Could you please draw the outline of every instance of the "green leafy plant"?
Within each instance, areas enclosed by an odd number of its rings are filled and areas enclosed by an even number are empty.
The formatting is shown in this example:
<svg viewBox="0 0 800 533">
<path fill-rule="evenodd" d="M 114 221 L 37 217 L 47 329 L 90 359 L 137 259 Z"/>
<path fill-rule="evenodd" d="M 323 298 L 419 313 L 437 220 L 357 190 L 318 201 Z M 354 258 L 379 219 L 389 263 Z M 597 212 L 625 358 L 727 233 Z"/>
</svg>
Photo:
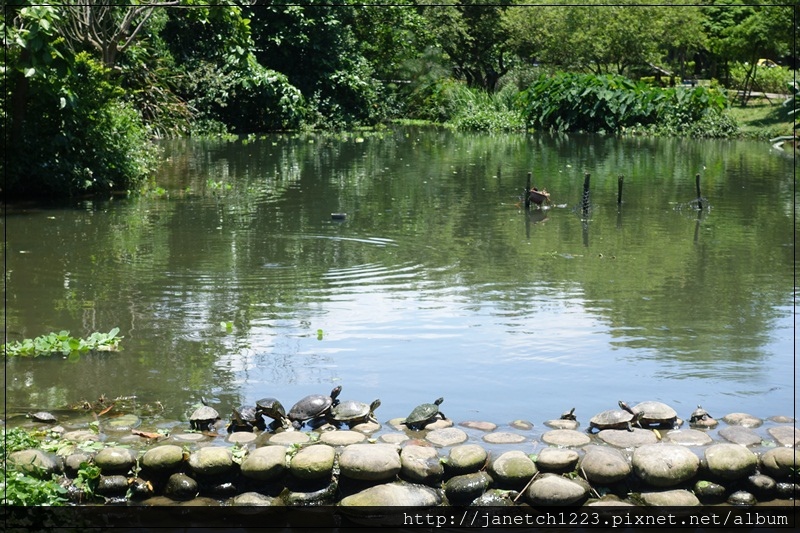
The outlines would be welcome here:
<svg viewBox="0 0 800 533">
<path fill-rule="evenodd" d="M 10 470 L 0 472 L 0 495 L 0 504 L 16 506 L 38 506 L 42 505 L 55 506 L 61 506 L 67 504 L 67 490 L 53 479 L 43 480 Z"/>
<path fill-rule="evenodd" d="M 48 356 L 57 354 L 70 355 L 93 351 L 117 351 L 122 337 L 118 336 L 119 328 L 114 328 L 107 333 L 95 332 L 85 339 L 76 338 L 69 335 L 69 331 L 63 330 L 57 333 L 54 332 L 31 339 L 26 339 L 2 345 L 4 351 L 7 357 L 42 356 Z"/>
</svg>

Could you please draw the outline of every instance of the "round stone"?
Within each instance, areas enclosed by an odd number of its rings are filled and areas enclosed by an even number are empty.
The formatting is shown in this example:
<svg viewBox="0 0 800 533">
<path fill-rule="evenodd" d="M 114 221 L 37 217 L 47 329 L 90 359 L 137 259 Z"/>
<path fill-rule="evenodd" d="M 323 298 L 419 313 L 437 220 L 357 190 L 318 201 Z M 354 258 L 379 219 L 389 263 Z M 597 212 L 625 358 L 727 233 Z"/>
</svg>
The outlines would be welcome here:
<svg viewBox="0 0 800 533">
<path fill-rule="evenodd" d="M 266 481 L 275 479 L 279 477 L 284 473 L 286 466 L 286 455 L 288 448 L 276 445 L 257 448 L 246 456 L 242 462 L 240 468 L 242 475 L 248 478 L 257 480 Z"/>
<path fill-rule="evenodd" d="M 298 451 L 292 459 L 290 465 L 290 472 L 296 477 L 300 479 L 309 479 L 330 478 L 334 464 L 335 454 L 334 448 L 325 444 L 318 444 L 305 447 Z"/>
<path fill-rule="evenodd" d="M 564 473 L 573 471 L 579 461 L 580 455 L 574 450 L 553 447 L 549 447 L 541 450 L 538 455 L 536 461 L 537 468 L 543 471 L 547 472 Z"/>
<path fill-rule="evenodd" d="M 725 487 L 719 484 L 709 481 L 701 480 L 694 483 L 693 491 L 698 498 L 703 502 L 712 503 L 723 501 L 727 491 Z"/>
<path fill-rule="evenodd" d="M 586 448 L 586 452 L 580 463 L 580 468 L 590 482 L 602 485 L 608 485 L 625 479 L 631 473 L 631 468 L 625 456 L 619 450 L 605 446 L 590 446 Z"/>
<path fill-rule="evenodd" d="M 231 443 L 235 444 L 244 445 L 251 443 L 255 441 L 258 436 L 252 432 L 238 431 L 229 435 L 226 440 Z"/>
<path fill-rule="evenodd" d="M 761 467 L 764 473 L 778 480 L 788 480 L 792 477 L 798 463 L 795 449 L 784 447 L 771 449 L 763 454 L 760 459 Z"/>
<path fill-rule="evenodd" d="M 762 440 L 760 436 L 755 432 L 747 427 L 741 426 L 729 426 L 718 431 L 719 435 L 730 442 L 744 446 L 752 446 L 761 444 Z"/>
<path fill-rule="evenodd" d="M 124 495 L 128 489 L 128 480 L 125 475 L 116 474 L 112 475 L 101 475 L 99 479 L 95 491 L 102 496 L 115 496 Z"/>
<path fill-rule="evenodd" d="M 229 500 L 229 504 L 232 506 L 241 506 L 252 507 L 281 505 L 282 501 L 278 498 L 271 497 L 257 492 L 245 492 L 234 497 Z"/>
<path fill-rule="evenodd" d="M 190 454 L 188 464 L 194 473 L 201 476 L 211 476 L 228 473 L 234 466 L 231 450 L 227 448 L 212 446 L 207 446 L 199 449 Z"/>
<path fill-rule="evenodd" d="M 323 433 L 320 438 L 320 442 L 334 446 L 346 446 L 352 444 L 365 442 L 367 438 L 365 434 L 354 430 L 343 430 L 339 431 L 334 431 Z"/>
<path fill-rule="evenodd" d="M 201 433 L 180 433 L 178 434 L 173 434 L 171 437 L 173 440 L 181 442 L 199 442 L 210 438 Z"/>
<path fill-rule="evenodd" d="M 437 446 L 444 447 L 456 445 L 465 442 L 469 436 L 461 429 L 451 427 L 449 428 L 433 430 L 426 435 L 425 439 Z"/>
<path fill-rule="evenodd" d="M 411 481 L 427 484 L 437 483 L 442 477 L 444 470 L 441 460 L 435 448 L 415 445 L 408 445 L 403 448 L 400 455 L 401 461 L 401 473 L 402 477 Z"/>
<path fill-rule="evenodd" d="M 446 468 L 449 474 L 453 475 L 457 475 L 475 472 L 483 468 L 486 464 L 488 457 L 488 453 L 482 446 L 475 444 L 466 444 L 453 447 L 449 451 L 446 463 Z"/>
<path fill-rule="evenodd" d="M 753 506 L 758 503 L 756 497 L 752 494 L 746 491 L 741 490 L 733 493 L 728 497 L 727 502 L 732 505 L 737 506 Z"/>
<path fill-rule="evenodd" d="M 476 472 L 478 473 L 467 474 L 456 476 L 448 480 L 444 487 L 445 494 L 451 505 L 457 505 L 461 506 L 470 504 L 474 500 L 482 495 L 488 488 L 492 480 L 489 475 L 484 472 Z"/>
<path fill-rule="evenodd" d="M 287 431 L 279 433 L 270 436 L 266 443 L 270 445 L 290 446 L 296 444 L 304 444 L 310 442 L 310 436 L 304 432 L 296 431 Z"/>
<path fill-rule="evenodd" d="M 553 429 L 572 430 L 576 430 L 580 425 L 577 420 L 557 419 L 553 420 L 547 420 L 543 424 Z"/>
<path fill-rule="evenodd" d="M 709 444 L 713 442 L 710 436 L 705 432 L 693 429 L 685 429 L 679 430 L 669 431 L 666 435 L 667 440 L 672 443 L 687 446 L 701 446 Z"/>
<path fill-rule="evenodd" d="M 95 455 L 94 460 L 95 464 L 100 468 L 103 474 L 126 473 L 136 464 L 136 454 L 127 448 L 117 447 L 109 447 L 101 450 Z"/>
<path fill-rule="evenodd" d="M 776 481 L 772 478 L 766 475 L 760 474 L 756 474 L 749 477 L 747 483 L 750 492 L 754 494 L 760 500 L 764 501 L 771 500 L 774 496 L 776 489 Z"/>
<path fill-rule="evenodd" d="M 183 449 L 176 445 L 162 445 L 149 449 L 142 458 L 142 467 L 160 472 L 170 471 L 179 469 L 185 459 Z"/>
<path fill-rule="evenodd" d="M 175 473 L 170 476 L 164 489 L 164 495 L 174 500 L 183 501 L 191 500 L 197 496 L 199 492 L 199 488 L 197 482 L 190 477 L 182 473 Z"/>
<path fill-rule="evenodd" d="M 746 413 L 730 413 L 721 419 L 730 425 L 735 425 L 753 428 L 761 426 L 763 422 L 761 419 Z"/>
<path fill-rule="evenodd" d="M 757 464 L 757 457 L 749 450 L 743 446 L 731 443 L 719 443 L 711 446 L 705 450 L 704 454 L 705 458 L 705 462 L 709 471 L 720 478 L 728 480 L 733 480 L 743 478 L 752 475 L 755 471 Z"/>
<path fill-rule="evenodd" d="M 512 428 L 525 431 L 531 430 L 535 425 L 529 421 L 525 420 L 514 420 L 509 424 Z"/>
<path fill-rule="evenodd" d="M 590 437 L 583 433 L 574 430 L 566 429 L 559 429 L 546 432 L 542 437 L 543 442 L 556 446 L 573 447 L 585 446 L 591 442 Z"/>
<path fill-rule="evenodd" d="M 794 447 L 800 443 L 800 431 L 792 426 L 780 426 L 769 428 L 767 431 L 776 441 L 780 446 Z"/>
<path fill-rule="evenodd" d="M 345 447 L 339 458 L 339 464 L 341 475 L 353 479 L 374 481 L 392 479 L 401 471 L 401 463 L 398 449 L 395 445 L 377 443 L 379 444 L 355 444 Z"/>
<path fill-rule="evenodd" d="M 431 422 L 425 425 L 424 430 L 437 430 L 441 429 L 450 428 L 454 426 L 453 420 L 447 419 L 442 419 L 438 418 Z M 406 429 L 410 429 L 404 425 L 402 426 Z"/>
<path fill-rule="evenodd" d="M 351 429 L 358 432 L 368 435 L 373 434 L 381 428 L 381 424 L 371 421 L 366 421 L 353 426 Z"/>
<path fill-rule="evenodd" d="M 667 491 L 655 492 L 649 492 L 641 493 L 641 497 L 645 504 L 649 506 L 680 507 L 688 507 L 699 506 L 700 502 L 696 496 L 688 490 L 676 489 Z"/>
<path fill-rule="evenodd" d="M 58 471 L 58 466 L 54 459 L 43 451 L 35 449 L 28 449 L 14 452 L 8 455 L 8 465 L 14 467 L 14 469 L 27 475 L 41 479 L 49 479 L 52 475 Z"/>
<path fill-rule="evenodd" d="M 599 439 L 613 446 L 621 448 L 635 448 L 644 445 L 657 443 L 658 439 L 653 431 L 644 429 L 634 428 L 633 431 L 621 430 L 602 430 L 596 435 Z"/>
<path fill-rule="evenodd" d="M 525 436 L 514 433 L 506 432 L 495 432 L 484 435 L 482 438 L 485 442 L 492 444 L 516 444 L 524 442 L 527 440 Z"/>
<path fill-rule="evenodd" d="M 777 423 L 784 424 L 792 424 L 796 421 L 793 417 L 784 415 L 775 415 L 777 416 L 772 416 L 767 419 L 769 420 Z"/>
<path fill-rule="evenodd" d="M 497 425 L 493 423 L 485 421 L 465 421 L 458 425 L 471 429 L 474 429 L 487 432 L 494 431 L 497 427 Z"/>
<path fill-rule="evenodd" d="M 106 430 L 115 431 L 129 431 L 137 427 L 141 424 L 141 419 L 137 416 L 133 414 L 124 414 L 113 418 L 106 422 L 105 427 Z"/>
<path fill-rule="evenodd" d="M 409 483 L 389 483 L 377 485 L 341 499 L 338 505 L 343 511 L 354 514 L 374 512 L 375 508 L 394 507 L 421 508 L 434 507 L 440 505 L 442 501 L 438 491 L 426 486 Z"/>
<path fill-rule="evenodd" d="M 777 482 L 776 488 L 777 496 L 782 499 L 797 499 L 798 496 L 800 496 L 800 485 L 790 482 Z"/>
<path fill-rule="evenodd" d="M 315 490 L 304 490 L 292 491 L 288 489 L 284 490 L 281 494 L 281 498 L 287 506 L 298 507 L 325 506 L 331 506 L 335 503 L 338 485 L 336 481 L 332 480 L 326 483 L 323 483 L 322 487 Z M 315 486 L 320 485 L 316 481 Z"/>
<path fill-rule="evenodd" d="M 402 433 L 390 433 L 379 436 L 379 440 L 385 443 L 392 444 L 399 444 L 406 441 L 410 440 L 408 436 Z"/>
<path fill-rule="evenodd" d="M 90 455 L 82 452 L 72 453 L 65 458 L 64 464 L 66 471 L 72 475 L 72 477 L 75 477 L 82 464 L 86 463 L 90 463 L 92 459 Z"/>
<path fill-rule="evenodd" d="M 98 441 L 100 438 L 98 434 L 92 431 L 88 430 L 77 430 L 73 431 L 66 432 L 62 435 L 62 439 L 73 442 L 77 442 Z"/>
<path fill-rule="evenodd" d="M 666 444 L 653 444 L 639 447 L 633 452 L 632 463 L 634 473 L 647 484 L 656 487 L 670 487 L 675 486 L 692 478 L 698 471 L 700 462 L 698 457 L 688 449 L 680 445 Z"/>
<path fill-rule="evenodd" d="M 581 484 L 554 474 L 546 474 L 532 482 L 527 490 L 526 495 L 532 505 L 551 506 L 561 506 L 578 504 L 586 498 L 589 490 Z"/>
<path fill-rule="evenodd" d="M 492 477 L 501 488 L 506 488 L 521 489 L 528 483 L 537 471 L 536 466 L 529 456 L 521 451 L 509 451 L 502 454 L 493 461 L 490 465 L 489 470 Z"/>
</svg>

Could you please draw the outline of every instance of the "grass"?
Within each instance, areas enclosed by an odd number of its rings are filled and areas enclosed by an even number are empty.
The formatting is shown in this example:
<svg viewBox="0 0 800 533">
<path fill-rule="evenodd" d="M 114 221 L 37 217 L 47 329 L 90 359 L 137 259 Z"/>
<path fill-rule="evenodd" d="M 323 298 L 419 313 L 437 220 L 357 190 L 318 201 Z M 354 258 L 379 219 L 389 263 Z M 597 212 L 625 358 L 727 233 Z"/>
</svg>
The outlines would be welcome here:
<svg viewBox="0 0 800 533">
<path fill-rule="evenodd" d="M 783 135 L 793 135 L 794 119 L 787 114 L 788 108 L 781 105 L 783 101 L 777 101 L 773 99 L 771 104 L 765 99 L 751 99 L 746 108 L 735 104 L 725 112 L 738 122 L 742 137 L 762 139 L 767 139 Z"/>
</svg>

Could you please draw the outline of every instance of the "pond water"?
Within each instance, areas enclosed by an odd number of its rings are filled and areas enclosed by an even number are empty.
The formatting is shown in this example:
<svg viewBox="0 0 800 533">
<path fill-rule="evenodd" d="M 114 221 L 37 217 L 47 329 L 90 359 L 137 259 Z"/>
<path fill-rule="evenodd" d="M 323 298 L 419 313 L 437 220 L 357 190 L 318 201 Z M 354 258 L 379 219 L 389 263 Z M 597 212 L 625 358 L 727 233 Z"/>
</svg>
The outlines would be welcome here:
<svg viewBox="0 0 800 533">
<path fill-rule="evenodd" d="M 377 418 L 404 417 L 416 405 L 443 396 L 442 412 L 457 421 L 531 419 L 536 425 L 574 406 L 580 421 L 624 401 L 660 400 L 673 405 L 684 418 L 700 403 L 716 416 L 741 410 L 761 417 L 794 412 L 794 161 L 764 143 L 581 136 L 461 134 L 439 129 L 395 128 L 375 134 L 269 136 L 236 142 L 179 140 L 161 143 L 167 158 L 155 179 L 165 193 L 54 207 L 8 206 L 5 219 L 7 284 L 5 318 L 9 341 L 67 329 L 75 337 L 119 327 L 124 338 L 119 353 L 90 353 L 71 362 L 61 357 L 6 360 L 4 407 L 10 412 L 60 408 L 100 397 L 136 396 L 141 403 L 161 402 L 164 417 L 181 418 L 203 395 L 223 412 L 266 396 L 276 396 L 288 407 L 303 396 L 343 385 L 342 399 L 383 400 Z M 553 203 L 548 209 L 522 210 L 519 197 L 529 170 L 536 186 L 550 191 Z M 591 172 L 589 209 L 581 209 L 584 172 Z M 702 212 L 693 203 L 698 172 L 705 202 Z M 618 175 L 624 175 L 623 202 L 617 206 Z"/>
</svg>

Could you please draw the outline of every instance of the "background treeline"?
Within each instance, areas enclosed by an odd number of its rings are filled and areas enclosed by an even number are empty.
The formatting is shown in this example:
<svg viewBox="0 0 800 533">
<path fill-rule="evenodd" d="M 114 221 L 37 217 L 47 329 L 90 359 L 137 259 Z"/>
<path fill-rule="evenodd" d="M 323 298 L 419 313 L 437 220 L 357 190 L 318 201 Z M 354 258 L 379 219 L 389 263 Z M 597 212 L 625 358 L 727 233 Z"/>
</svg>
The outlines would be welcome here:
<svg viewBox="0 0 800 533">
<path fill-rule="evenodd" d="M 615 132 L 633 128 L 654 133 L 725 136 L 736 132 L 736 125 L 721 114 L 729 102 L 724 89 L 742 90 L 741 106 L 751 90 L 785 92 L 797 58 L 792 47 L 798 0 L 787 6 L 785 1 L 706 0 L 655 6 L 634 0 L 568 2 L 556 0 L 534 7 L 507 0 L 449 0 L 433 6 L 411 0 L 376 6 L 355 0 L 323 1 L 219 0 L 117 1 L 77 0 L 48 5 L 24 0 L 8 0 L 2 14 L 5 54 L 2 121 L 6 146 L 4 195 L 59 195 L 139 188 L 156 161 L 148 138 L 192 134 L 245 134 L 288 129 L 370 126 L 396 118 L 419 118 L 477 130 L 540 128 Z M 681 87 L 682 80 L 713 80 L 700 86 Z M 758 66 L 759 59 L 770 59 L 786 67 Z"/>
</svg>

